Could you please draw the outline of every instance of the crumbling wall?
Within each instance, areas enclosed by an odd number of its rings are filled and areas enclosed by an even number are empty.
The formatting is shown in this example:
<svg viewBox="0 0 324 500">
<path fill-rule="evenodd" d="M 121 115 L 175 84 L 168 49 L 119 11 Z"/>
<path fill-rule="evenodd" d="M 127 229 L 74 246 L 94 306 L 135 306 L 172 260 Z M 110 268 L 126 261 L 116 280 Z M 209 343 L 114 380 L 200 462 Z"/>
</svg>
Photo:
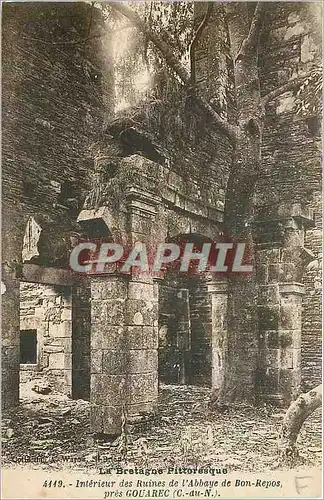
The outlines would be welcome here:
<svg viewBox="0 0 324 500">
<path fill-rule="evenodd" d="M 4 390 L 8 401 L 17 402 L 17 366 L 19 362 L 17 313 L 19 305 L 19 270 L 12 266 L 12 261 L 20 262 L 23 237 L 27 219 L 31 215 L 57 239 L 64 240 L 61 230 L 80 229 L 75 220 L 90 190 L 97 187 L 88 198 L 88 209 L 100 202 L 109 207 L 113 198 L 121 198 L 124 192 L 118 189 L 121 173 L 117 167 L 126 170 L 131 163 L 133 172 L 142 171 L 148 189 L 138 190 L 145 197 L 151 189 L 152 195 L 149 204 L 164 202 L 167 209 L 163 208 L 166 225 L 160 233 L 165 236 L 180 219 L 186 233 L 193 232 L 201 225 L 208 224 L 210 238 L 218 237 L 217 225 L 222 219 L 227 179 L 232 159 L 232 148 L 229 142 L 194 104 L 193 100 L 158 58 L 153 73 L 151 93 L 143 102 L 137 102 L 111 121 L 114 105 L 114 86 L 109 47 L 109 30 L 101 22 L 99 11 L 85 3 L 5 4 L 3 11 L 3 99 L 4 125 L 3 129 L 4 231 L 4 260 L 8 261 L 14 274 L 4 298 L 4 330 L 6 334 L 4 345 Z M 290 94 L 283 97 L 270 107 L 265 129 L 263 154 L 266 171 L 259 184 L 257 202 L 261 206 L 295 201 L 309 203 L 319 212 L 318 198 L 320 180 L 319 143 L 311 123 L 294 112 L 294 96 Z M 276 3 L 268 6 L 267 26 L 262 41 L 260 75 L 264 94 L 299 69 L 311 67 L 318 57 L 318 40 L 314 38 L 312 6 Z M 226 117 L 232 113 L 231 67 L 226 33 L 217 22 L 216 15 L 196 46 L 195 61 L 196 82 L 218 111 Z M 317 284 L 318 270 L 315 264 L 307 270 L 303 323 L 303 361 L 310 384 L 320 374 L 319 355 L 319 319 L 314 313 L 320 306 Z M 317 213 L 315 229 L 307 233 L 306 244 L 319 253 L 319 218 Z M 149 236 L 156 229 L 144 231 L 144 216 L 131 214 L 139 235 Z M 52 252 L 56 244 L 49 244 L 43 248 L 49 264 L 63 265 Z M 81 379 L 88 372 L 89 342 L 85 350 L 84 364 L 75 361 Z M 144 157 L 152 160 L 160 175 L 149 174 L 154 165 L 139 161 Z M 192 307 L 195 312 L 194 321 L 205 312 L 197 303 Z M 84 304 L 87 328 L 89 340 L 89 308 Z M 101 197 L 104 183 L 110 183 L 111 190 Z M 198 24 L 204 14 L 201 10 L 197 15 Z M 104 168 L 100 174 L 96 171 L 97 165 Z M 99 338 L 102 333 L 101 323 L 97 331 Z"/>
<path fill-rule="evenodd" d="M 102 152 L 107 158 L 107 163 L 112 162 L 114 154 L 116 163 L 120 163 L 121 156 L 140 154 L 163 166 L 163 185 L 174 188 L 178 197 L 182 199 L 182 205 L 200 205 L 207 209 L 223 211 L 227 178 L 232 159 L 232 147 L 228 139 L 209 123 L 204 112 L 196 105 L 194 100 L 174 75 L 154 46 L 146 47 L 147 62 L 142 52 L 136 53 L 138 60 L 134 64 L 134 43 L 137 47 L 143 42 L 142 35 L 125 20 L 125 26 L 121 31 L 127 37 L 131 30 L 133 44 L 126 44 L 122 52 L 117 53 L 115 63 L 115 78 L 118 90 L 118 101 L 125 103 L 117 111 L 116 117 L 107 125 L 107 134 L 102 143 Z M 175 23 L 166 26 L 173 31 L 179 29 L 179 37 L 186 36 L 181 31 L 187 23 L 193 23 L 193 13 L 188 13 L 189 19 L 183 18 L 177 27 L 176 20 L 180 10 L 186 7 L 177 5 L 167 6 L 155 5 L 152 16 L 157 9 L 157 16 L 160 11 L 175 9 Z M 142 91 L 142 98 L 139 99 L 138 86 L 139 66 L 150 75 L 146 82 L 146 92 Z M 110 135 L 119 143 L 122 150 L 120 154 L 113 153 Z M 217 71 L 216 79 L 221 76 L 227 78 L 227 67 L 220 66 Z M 175 199 L 168 200 L 170 209 L 179 210 Z M 219 85 L 211 89 L 215 98 L 219 93 Z M 153 21 L 153 29 L 160 30 L 160 24 Z M 175 38 L 177 45 L 177 33 L 172 33 Z M 198 212 L 194 206 L 192 212 Z M 163 21 L 165 12 L 161 14 Z M 207 83 L 201 79 L 204 85 Z"/>
<path fill-rule="evenodd" d="M 109 114 L 109 98 L 111 109 L 113 100 L 112 72 L 109 66 L 109 36 L 103 34 L 103 25 L 98 10 L 85 3 L 19 3 L 5 5 L 3 9 L 3 130 L 3 158 L 4 202 L 10 214 L 17 212 L 17 227 L 22 227 L 28 216 L 37 213 L 43 216 L 47 222 L 66 224 L 74 219 L 89 187 L 89 171 L 94 167 L 89 147 L 102 131 L 105 111 Z M 4 234 L 10 234 L 10 228 L 4 225 Z M 19 199 L 20 209 L 16 204 Z"/>
<path fill-rule="evenodd" d="M 263 219 L 268 218 L 266 231 L 270 233 L 271 213 L 279 212 L 282 205 L 288 206 L 297 203 L 308 206 L 315 211 L 315 227 L 306 231 L 305 246 L 314 253 L 314 260 L 306 268 L 303 280 L 305 286 L 302 307 L 302 380 L 305 388 L 315 385 L 321 381 L 321 336 L 320 327 L 321 321 L 320 266 L 317 258 L 321 258 L 321 199 L 320 118 L 309 105 L 302 109 L 303 94 L 291 91 L 270 104 L 267 109 L 262 148 L 263 170 L 258 180 L 256 196 L 256 206 Z M 321 63 L 321 6 L 319 2 L 274 2 L 266 4 L 266 15 L 259 53 L 261 90 L 263 95 L 285 83 L 290 79 L 309 71 Z M 231 59 L 222 6 L 218 5 L 214 8 L 197 41 L 194 54 L 195 78 L 201 92 L 212 101 L 215 109 L 224 116 L 232 117 L 235 113 Z M 204 21 L 208 4 L 203 2 L 195 4 L 196 28 Z M 275 230 L 269 237 L 269 245 L 277 245 Z"/>
<path fill-rule="evenodd" d="M 313 252 L 314 260 L 305 270 L 303 281 L 305 288 L 302 309 L 302 382 L 305 390 L 317 385 L 321 379 L 321 293 L 320 289 L 321 273 L 319 261 L 321 257 L 321 163 L 320 116 L 313 111 L 312 106 L 308 106 L 300 113 L 300 103 L 303 98 L 302 91 L 298 96 L 292 90 L 270 104 L 267 110 L 262 155 L 265 172 L 259 183 L 257 197 L 259 207 L 298 203 L 309 206 L 314 212 L 314 227 L 306 230 L 305 247 Z M 314 2 L 280 3 L 276 2 L 267 6 L 268 15 L 264 32 L 261 42 L 261 66 L 260 71 L 263 95 L 303 72 L 307 72 L 321 63 L 321 4 Z"/>
<path fill-rule="evenodd" d="M 74 224 L 78 211 L 84 200 L 90 185 L 89 173 L 94 166 L 90 146 L 102 131 L 104 121 L 112 110 L 114 96 L 109 47 L 109 31 L 104 30 L 101 15 L 96 8 L 86 3 L 31 3 L 7 3 L 2 10 L 2 176 L 3 182 L 2 211 L 2 256 L 4 264 L 3 279 L 6 286 L 6 292 L 3 296 L 3 308 L 2 321 L 3 341 L 2 347 L 3 405 L 13 406 L 18 403 L 19 369 L 19 282 L 21 275 L 22 246 L 27 221 L 32 215 L 43 230 L 41 255 L 37 262 L 41 264 L 60 267 L 67 266 L 67 258 L 61 259 L 59 247 L 70 248 L 70 233 L 81 229 Z"/>
<path fill-rule="evenodd" d="M 310 263 L 305 272 L 303 282 L 305 286 L 306 293 L 303 300 L 302 321 L 302 379 L 304 391 L 309 390 L 317 384 L 321 383 L 322 377 L 322 354 L 321 350 L 322 342 L 322 271 L 321 267 L 322 251 L 322 229 L 321 202 L 318 201 L 315 217 L 315 226 L 306 232 L 305 245 L 313 250 L 316 258 Z M 321 195 L 317 197 L 320 199 Z"/>
<path fill-rule="evenodd" d="M 35 381 L 35 386 L 40 381 L 50 384 L 51 388 L 71 396 L 72 386 L 72 314 L 71 291 L 70 287 L 64 287 L 22 282 L 20 293 L 21 300 L 20 309 L 20 330 L 37 330 L 37 353 L 36 364 L 20 364 L 20 382 L 24 383 L 31 380 Z"/>
</svg>

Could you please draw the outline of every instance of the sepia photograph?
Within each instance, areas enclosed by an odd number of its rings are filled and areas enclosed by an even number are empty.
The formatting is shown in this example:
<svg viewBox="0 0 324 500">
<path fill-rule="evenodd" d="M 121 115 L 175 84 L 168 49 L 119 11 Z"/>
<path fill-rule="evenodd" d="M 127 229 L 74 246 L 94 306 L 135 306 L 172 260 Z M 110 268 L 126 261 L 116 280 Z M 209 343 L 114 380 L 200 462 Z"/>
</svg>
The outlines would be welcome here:
<svg viewBox="0 0 324 500">
<path fill-rule="evenodd" d="M 323 14 L 321 1 L 138 1 L 99 2 L 3 1 L 1 11 L 2 188 L 1 205 L 2 272 L 1 279 L 1 424 L 1 499 L 113 499 L 322 498 L 322 79 Z"/>
</svg>

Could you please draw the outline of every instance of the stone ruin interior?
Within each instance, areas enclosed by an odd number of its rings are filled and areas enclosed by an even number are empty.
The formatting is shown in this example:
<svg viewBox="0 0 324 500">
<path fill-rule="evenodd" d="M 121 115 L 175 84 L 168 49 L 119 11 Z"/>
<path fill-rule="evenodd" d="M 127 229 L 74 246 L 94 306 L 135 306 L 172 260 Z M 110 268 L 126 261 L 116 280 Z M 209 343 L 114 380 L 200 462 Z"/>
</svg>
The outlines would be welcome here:
<svg viewBox="0 0 324 500">
<path fill-rule="evenodd" d="M 92 402 L 91 425 L 95 433 L 114 434 L 120 432 L 122 415 L 126 408 L 128 418 L 135 421 L 155 411 L 159 384 L 202 385 L 219 391 L 226 383 L 228 359 L 235 360 L 235 376 L 243 388 L 236 396 L 286 406 L 302 391 L 315 386 L 321 378 L 320 274 L 321 236 L 320 137 L 315 116 L 294 115 L 293 106 L 297 97 L 291 92 L 271 106 L 264 131 L 263 160 L 267 171 L 256 187 L 255 241 L 256 267 L 253 304 L 241 285 L 241 300 L 232 311 L 230 285 L 225 278 L 165 274 L 163 278 L 124 276 L 117 273 L 81 276 L 71 272 L 68 256 L 78 238 L 108 238 L 121 242 L 162 242 L 181 237 L 189 241 L 218 241 L 224 230 L 223 218 L 228 173 L 231 163 L 231 143 L 217 129 L 209 127 L 201 110 L 188 107 L 178 83 L 157 67 L 149 96 L 135 86 L 143 71 L 134 55 L 138 49 L 130 43 L 118 52 L 118 34 L 99 10 L 85 3 L 8 4 L 3 8 L 3 283 L 2 402 L 6 409 L 18 404 L 20 391 L 29 383 L 41 391 L 53 390 Z M 316 24 L 313 3 L 271 3 L 261 47 L 260 81 L 265 92 L 295 69 L 312 67 L 321 57 L 320 29 Z M 224 113 L 231 114 L 230 71 L 226 54 L 226 37 L 217 19 L 200 36 L 193 54 L 199 90 Z M 69 43 L 76 35 L 83 39 L 86 28 L 90 30 L 86 43 Z M 123 27 L 126 40 L 136 39 L 136 30 Z M 195 4 L 195 23 L 203 17 L 202 6 Z M 235 317 L 235 329 L 228 319 L 229 312 Z"/>
</svg>

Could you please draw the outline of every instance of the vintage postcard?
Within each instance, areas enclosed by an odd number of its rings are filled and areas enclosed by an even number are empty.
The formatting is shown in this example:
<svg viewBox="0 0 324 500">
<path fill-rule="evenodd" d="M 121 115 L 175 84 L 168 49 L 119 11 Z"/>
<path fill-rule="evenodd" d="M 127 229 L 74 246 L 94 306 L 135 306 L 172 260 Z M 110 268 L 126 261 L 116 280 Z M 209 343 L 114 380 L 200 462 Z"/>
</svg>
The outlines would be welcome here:
<svg viewBox="0 0 324 500">
<path fill-rule="evenodd" d="M 321 317 L 322 221 L 321 155 L 322 105 L 322 2 L 247 1 L 23 2 L 10 1 L 2 4 L 2 439 L 1 499 L 124 499 L 322 498 L 322 332 Z"/>
</svg>

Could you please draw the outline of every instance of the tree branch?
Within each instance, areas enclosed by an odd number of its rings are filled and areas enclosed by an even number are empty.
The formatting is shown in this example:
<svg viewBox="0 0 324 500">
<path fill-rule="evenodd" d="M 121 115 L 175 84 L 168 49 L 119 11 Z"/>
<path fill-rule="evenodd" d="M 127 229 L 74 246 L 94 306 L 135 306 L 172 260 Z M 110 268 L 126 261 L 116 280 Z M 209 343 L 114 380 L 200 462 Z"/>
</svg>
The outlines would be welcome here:
<svg viewBox="0 0 324 500">
<path fill-rule="evenodd" d="M 169 66 L 174 70 L 184 84 L 186 85 L 190 84 L 190 75 L 180 62 L 174 55 L 168 44 L 145 23 L 140 17 L 137 13 L 130 8 L 124 3 L 111 3 L 110 7 L 119 12 L 130 20 L 134 26 L 138 28 L 141 32 L 145 34 L 149 40 L 153 42 L 156 47 L 157 47 L 164 57 Z"/>
<path fill-rule="evenodd" d="M 205 14 L 203 19 L 197 29 L 191 44 L 190 47 L 190 52 L 191 74 L 191 80 L 194 85 L 195 82 L 195 64 L 193 51 L 196 46 L 199 39 L 210 18 L 213 8 L 213 4 L 212 2 L 208 2 Z"/>
<path fill-rule="evenodd" d="M 144 22 L 136 12 L 131 9 L 124 3 L 114 3 L 110 3 L 110 7 L 116 10 L 130 20 L 134 26 L 138 28 L 158 49 L 164 57 L 165 61 L 169 66 L 178 76 L 181 80 L 183 84 L 191 90 L 191 94 L 201 109 L 205 111 L 212 119 L 215 124 L 229 137 L 231 141 L 235 140 L 237 135 L 235 126 L 231 125 L 218 114 L 208 103 L 205 99 L 198 94 L 196 89 L 192 88 L 192 84 L 190 76 L 186 69 L 173 53 L 168 44 Z"/>
<path fill-rule="evenodd" d="M 320 385 L 306 393 L 300 395 L 289 407 L 284 417 L 284 418 L 280 434 L 280 439 L 279 446 L 280 452 L 283 457 L 293 457 L 297 454 L 296 443 L 298 435 L 305 420 L 318 408 L 322 406 L 322 385 Z"/>
<path fill-rule="evenodd" d="M 231 142 L 235 142 L 237 138 L 238 132 L 238 127 L 229 123 L 221 118 L 218 114 L 212 107 L 205 98 L 197 94 L 194 89 L 191 94 L 194 99 L 199 107 L 210 117 L 211 117 L 215 125 L 217 125 L 226 135 L 231 141 Z"/>
<path fill-rule="evenodd" d="M 247 37 L 245 38 L 237 55 L 236 60 L 244 56 L 251 51 L 257 49 L 263 24 L 264 14 L 264 1 L 259 1 L 256 6 Z"/>
<path fill-rule="evenodd" d="M 312 73 L 307 73 L 307 74 L 296 78 L 277 88 L 272 91 L 262 98 L 262 103 L 264 107 L 270 102 L 281 96 L 283 94 L 289 91 L 298 89 L 305 81 L 308 77 L 312 76 Z"/>
</svg>

